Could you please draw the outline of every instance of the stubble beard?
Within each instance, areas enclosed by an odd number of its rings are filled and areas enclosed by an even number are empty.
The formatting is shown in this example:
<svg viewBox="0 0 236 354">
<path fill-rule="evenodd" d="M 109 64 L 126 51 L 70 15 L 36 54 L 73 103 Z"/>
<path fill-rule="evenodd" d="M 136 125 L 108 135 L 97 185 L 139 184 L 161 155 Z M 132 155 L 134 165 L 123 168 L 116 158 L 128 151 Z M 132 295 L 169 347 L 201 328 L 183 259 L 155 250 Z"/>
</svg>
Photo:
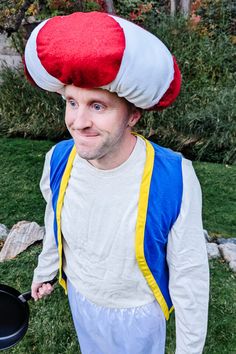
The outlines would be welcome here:
<svg viewBox="0 0 236 354">
<path fill-rule="evenodd" d="M 88 161 L 97 160 L 99 160 L 105 157 L 108 158 L 114 156 L 120 149 L 121 141 L 124 134 L 124 127 L 123 127 L 114 135 L 116 136 L 112 136 L 111 137 L 109 133 L 101 134 L 100 136 L 102 140 L 96 147 L 91 146 L 91 148 L 82 149 L 84 148 L 82 146 L 78 144 L 77 149 L 77 151 L 80 157 Z M 76 146 L 76 141 L 75 144 Z"/>
<path fill-rule="evenodd" d="M 105 141 L 107 142 L 100 144 L 102 145 L 95 147 L 91 147 L 88 151 L 87 149 L 83 149 L 81 146 L 77 148 L 77 151 L 80 157 L 86 160 L 95 160 L 100 159 L 106 155 L 109 151 L 110 145 L 108 141 Z"/>
</svg>

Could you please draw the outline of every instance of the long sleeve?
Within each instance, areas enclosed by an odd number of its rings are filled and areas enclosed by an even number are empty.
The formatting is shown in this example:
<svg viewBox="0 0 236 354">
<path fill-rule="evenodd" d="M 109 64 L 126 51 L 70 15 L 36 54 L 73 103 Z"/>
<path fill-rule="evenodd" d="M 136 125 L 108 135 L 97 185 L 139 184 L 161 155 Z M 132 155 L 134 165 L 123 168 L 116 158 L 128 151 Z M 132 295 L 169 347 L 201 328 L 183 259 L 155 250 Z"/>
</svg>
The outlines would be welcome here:
<svg viewBox="0 0 236 354">
<path fill-rule="evenodd" d="M 207 254 L 202 225 L 202 216 L 201 212 L 202 206 L 202 199 L 200 186 L 191 162 L 183 158 L 182 168 L 183 174 L 183 195 L 180 215 L 173 226 L 169 236 L 167 250 L 167 260 L 169 267 L 169 290 L 175 310 L 176 322 L 176 354 L 198 354 L 202 353 L 205 341 L 207 330 L 209 293 L 209 271 Z"/>
<path fill-rule="evenodd" d="M 54 218 L 52 204 L 52 198 L 50 186 L 50 160 L 53 149 L 53 147 L 46 155 L 44 167 L 42 177 L 40 183 L 40 188 L 43 196 L 46 202 L 47 202 L 44 219 L 46 232 L 44 237 L 43 244 L 43 248 L 41 253 L 38 258 L 38 264 L 34 272 L 33 282 L 43 282 L 52 280 L 56 276 L 58 269 L 58 265 L 59 261 L 58 252 L 54 236 L 53 226 L 53 222 Z"/>
</svg>

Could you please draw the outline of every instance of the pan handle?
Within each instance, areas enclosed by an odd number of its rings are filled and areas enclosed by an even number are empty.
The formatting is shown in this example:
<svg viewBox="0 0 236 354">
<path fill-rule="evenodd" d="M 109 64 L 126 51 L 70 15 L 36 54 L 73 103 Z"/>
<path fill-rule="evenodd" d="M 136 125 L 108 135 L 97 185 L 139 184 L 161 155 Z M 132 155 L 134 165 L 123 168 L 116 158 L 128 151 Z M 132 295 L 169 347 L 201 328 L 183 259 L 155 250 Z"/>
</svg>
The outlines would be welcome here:
<svg viewBox="0 0 236 354">
<path fill-rule="evenodd" d="M 17 297 L 20 299 L 23 303 L 24 303 L 32 299 L 31 292 L 32 291 L 28 291 L 28 292 L 23 293 Z M 50 281 L 46 281 L 45 283 L 50 283 L 48 284 L 54 285 L 57 281 L 57 277 L 56 277 Z"/>
</svg>

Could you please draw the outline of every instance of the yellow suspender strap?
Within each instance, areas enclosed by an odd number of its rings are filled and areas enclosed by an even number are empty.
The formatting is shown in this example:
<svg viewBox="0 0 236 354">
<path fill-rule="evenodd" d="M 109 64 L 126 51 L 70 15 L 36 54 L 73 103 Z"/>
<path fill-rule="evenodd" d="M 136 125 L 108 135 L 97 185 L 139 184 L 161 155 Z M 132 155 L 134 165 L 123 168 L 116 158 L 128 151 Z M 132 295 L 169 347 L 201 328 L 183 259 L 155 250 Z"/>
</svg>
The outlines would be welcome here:
<svg viewBox="0 0 236 354">
<path fill-rule="evenodd" d="M 70 154 L 68 160 L 61 182 L 60 187 L 58 198 L 56 211 L 57 229 L 58 246 L 59 258 L 59 283 L 64 289 L 67 294 L 67 288 L 65 280 L 62 277 L 62 261 L 63 263 L 62 256 L 63 258 L 62 249 L 62 243 L 61 222 L 61 212 L 63 204 L 64 199 L 64 195 L 67 187 L 71 171 L 73 164 L 74 159 L 76 155 L 76 150 L 75 145 L 72 149 Z"/>
<path fill-rule="evenodd" d="M 169 310 L 165 300 L 160 289 L 149 268 L 145 258 L 144 249 L 144 238 L 147 212 L 150 187 L 154 162 L 154 149 L 150 142 L 141 136 L 146 143 L 146 162 L 144 168 L 140 190 L 137 219 L 136 228 L 135 250 L 136 254 L 136 258 L 139 266 L 156 299 L 160 305 L 164 314 L 166 319 L 170 318 L 169 317 Z"/>
</svg>

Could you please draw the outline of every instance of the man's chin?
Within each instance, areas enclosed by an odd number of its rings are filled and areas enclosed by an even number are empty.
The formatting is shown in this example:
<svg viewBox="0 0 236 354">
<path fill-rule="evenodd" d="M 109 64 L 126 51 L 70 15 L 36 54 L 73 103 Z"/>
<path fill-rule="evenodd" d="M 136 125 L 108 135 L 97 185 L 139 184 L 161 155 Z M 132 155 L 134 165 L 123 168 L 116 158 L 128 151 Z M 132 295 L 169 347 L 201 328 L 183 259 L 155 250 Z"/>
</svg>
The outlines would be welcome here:
<svg viewBox="0 0 236 354">
<path fill-rule="evenodd" d="M 86 160 L 97 160 L 101 158 L 107 153 L 107 148 L 106 150 L 105 146 L 89 146 L 86 144 L 81 144 L 75 141 L 75 144 L 78 155 L 82 158 Z"/>
<path fill-rule="evenodd" d="M 95 160 L 100 158 L 101 156 L 101 154 L 95 151 L 87 151 L 83 149 L 77 147 L 77 152 L 79 156 L 83 159 L 88 160 Z"/>
</svg>

